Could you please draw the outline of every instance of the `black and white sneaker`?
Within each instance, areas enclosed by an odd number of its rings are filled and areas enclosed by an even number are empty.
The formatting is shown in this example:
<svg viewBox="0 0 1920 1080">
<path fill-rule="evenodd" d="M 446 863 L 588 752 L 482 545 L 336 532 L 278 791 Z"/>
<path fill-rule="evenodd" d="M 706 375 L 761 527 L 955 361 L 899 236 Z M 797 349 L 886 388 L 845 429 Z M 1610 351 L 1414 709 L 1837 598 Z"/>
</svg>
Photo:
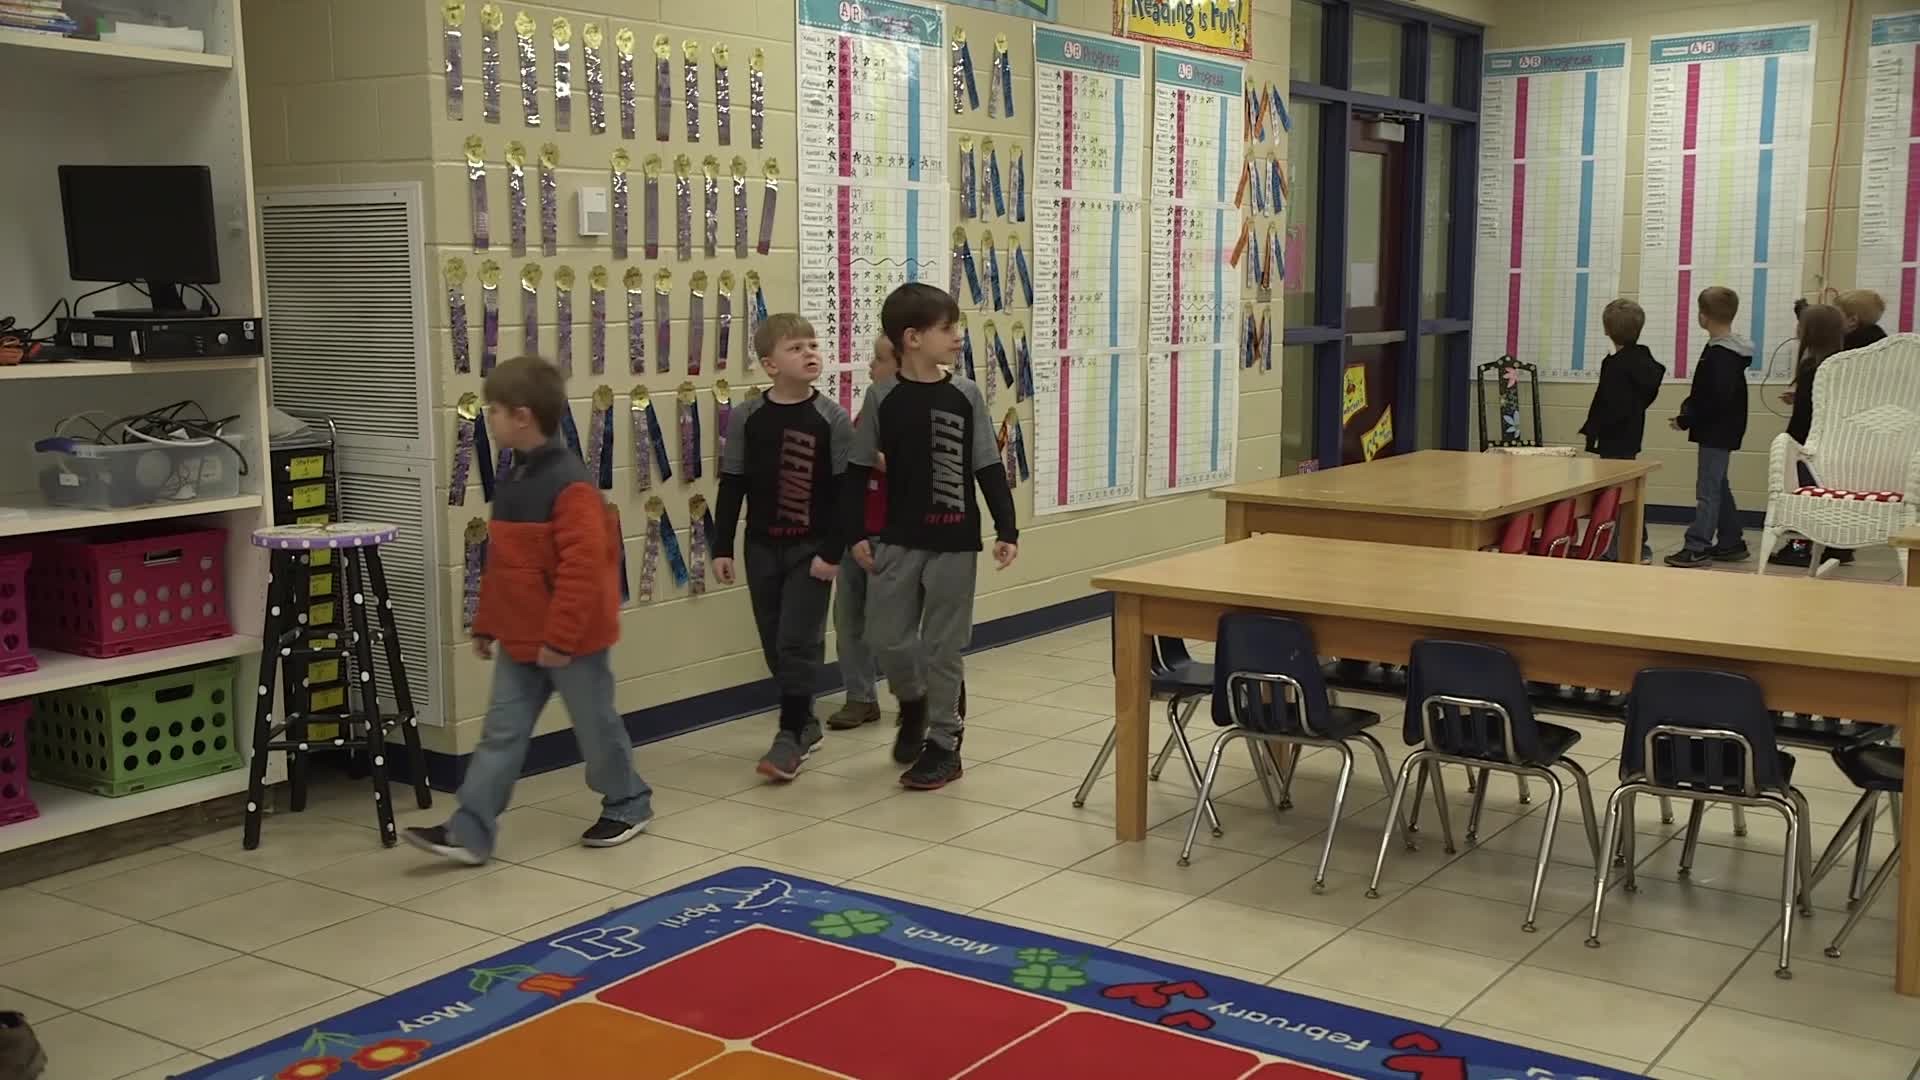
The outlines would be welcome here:
<svg viewBox="0 0 1920 1080">
<path fill-rule="evenodd" d="M 449 830 L 444 825 L 429 828 L 411 827 L 402 831 L 402 838 L 415 847 L 454 862 L 469 866 L 479 866 L 487 861 L 485 857 L 462 846 L 452 838 Z"/>
<path fill-rule="evenodd" d="M 927 741 L 914 765 L 900 777 L 900 784 L 911 790 L 928 791 L 937 790 L 962 777 L 963 767 L 958 749 L 950 750 L 940 747 L 932 741 Z"/>
<path fill-rule="evenodd" d="M 647 819 L 632 823 L 623 822 L 603 817 L 581 835 L 582 846 L 596 848 L 607 848 L 620 845 L 640 835 L 651 821 L 651 814 Z"/>
</svg>

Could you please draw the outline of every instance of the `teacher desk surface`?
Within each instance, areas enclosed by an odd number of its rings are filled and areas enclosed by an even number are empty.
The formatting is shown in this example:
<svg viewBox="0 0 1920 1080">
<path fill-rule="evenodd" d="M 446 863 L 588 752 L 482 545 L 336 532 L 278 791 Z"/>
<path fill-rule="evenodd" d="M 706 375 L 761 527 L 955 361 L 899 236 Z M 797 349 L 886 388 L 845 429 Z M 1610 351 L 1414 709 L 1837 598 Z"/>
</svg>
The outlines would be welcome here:
<svg viewBox="0 0 1920 1080">
<path fill-rule="evenodd" d="M 1226 504 L 1225 540 L 1232 543 L 1260 532 L 1473 550 L 1495 545 L 1507 520 L 1524 510 L 1543 515 L 1547 506 L 1572 497 L 1582 515 L 1588 511 L 1597 493 L 1613 486 L 1622 488 L 1618 535 L 1638 537 L 1644 524 L 1646 476 L 1659 467 L 1655 462 L 1427 450 L 1321 471 L 1224 487 L 1213 494 Z"/>
<path fill-rule="evenodd" d="M 1320 654 L 1404 665 L 1414 641 L 1437 636 L 1492 642 L 1513 652 L 1529 680 L 1625 691 L 1642 668 L 1665 666 L 1707 667 L 1746 674 L 1760 683 L 1770 708 L 1898 725 L 1909 745 L 1920 730 L 1920 598 L 1906 590 L 1883 590 L 1800 577 L 1697 572 L 1272 534 L 1128 568 L 1094 578 L 1093 587 L 1113 593 L 1116 670 L 1116 831 L 1122 842 L 1145 838 L 1149 638 L 1155 634 L 1213 641 L 1219 616 L 1230 611 L 1270 611 L 1296 616 L 1312 628 Z M 1904 858 L 1899 868 L 1897 987 L 1905 994 L 1920 994 L 1920 858 Z M 1904 851 L 1920 849 L 1920 798 L 1904 799 L 1900 833 Z M 1920 789 L 1920 753 L 1905 758 L 1908 790 Z"/>
</svg>

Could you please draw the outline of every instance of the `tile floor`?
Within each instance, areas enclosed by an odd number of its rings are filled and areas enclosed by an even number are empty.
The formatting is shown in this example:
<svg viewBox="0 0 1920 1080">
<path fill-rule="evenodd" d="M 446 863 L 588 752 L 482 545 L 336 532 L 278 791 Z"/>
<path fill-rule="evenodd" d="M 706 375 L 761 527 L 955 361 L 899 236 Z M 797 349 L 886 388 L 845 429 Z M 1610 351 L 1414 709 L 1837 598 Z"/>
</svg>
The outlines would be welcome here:
<svg viewBox="0 0 1920 1080">
<path fill-rule="evenodd" d="M 1891 993 L 1892 922 L 1868 918 L 1839 962 L 1820 953 L 1844 916 L 1844 871 L 1823 884 L 1817 917 L 1797 925 L 1793 981 L 1772 976 L 1780 825 L 1753 814 L 1752 835 L 1736 839 L 1724 810 L 1712 813 L 1692 879 L 1678 878 L 1676 828 L 1642 817 L 1642 891 L 1610 895 L 1602 950 L 1583 948 L 1589 873 L 1571 798 L 1535 935 L 1519 930 L 1544 797 L 1520 806 L 1510 780 L 1496 779 L 1479 844 L 1448 857 L 1431 834 L 1418 852 L 1392 851 L 1380 900 L 1363 897 L 1385 803 L 1378 779 L 1357 775 L 1324 895 L 1309 891 L 1334 761 L 1308 757 L 1285 823 L 1266 810 L 1243 756 L 1224 770 L 1218 805 L 1228 833 L 1203 839 L 1189 868 L 1174 863 L 1193 793 L 1175 767 L 1152 789 L 1150 841 L 1114 846 L 1109 782 L 1077 811 L 1071 793 L 1109 727 L 1108 627 L 1099 622 L 970 657 L 972 710 L 965 778 L 940 794 L 902 793 L 882 725 L 828 738 L 797 784 L 769 787 L 751 769 L 773 727 L 767 716 L 741 720 L 640 748 L 636 760 L 656 790 L 657 821 L 648 834 L 623 848 L 589 852 L 575 843 L 598 806 L 576 766 L 521 783 L 499 861 L 476 871 L 377 846 L 363 788 L 326 789 L 305 815 L 270 818 L 263 848 L 244 853 L 235 830 L 105 863 L 0 894 L 0 1006 L 28 1012 L 53 1058 L 48 1080 L 158 1078 L 292 1030 L 601 912 L 731 866 L 752 863 L 1034 928 L 1661 1077 L 1733 1080 L 1781 1075 L 1907 1080 L 1920 1057 L 1920 1001 Z M 1824 841 L 1855 797 L 1829 762 L 1803 759 L 1800 772 Z M 1619 729 L 1585 722 L 1582 755 L 1604 799 L 1611 786 Z M 1886 581 L 1895 569 L 1886 557 L 1865 559 L 1842 577 Z M 405 814 L 407 825 L 439 821 L 439 810 Z M 1677 530 L 1657 529 L 1659 551 L 1677 546 Z M 1397 716 L 1397 702 L 1349 698 Z M 1874 915 L 1891 913 L 1891 889 Z"/>
</svg>

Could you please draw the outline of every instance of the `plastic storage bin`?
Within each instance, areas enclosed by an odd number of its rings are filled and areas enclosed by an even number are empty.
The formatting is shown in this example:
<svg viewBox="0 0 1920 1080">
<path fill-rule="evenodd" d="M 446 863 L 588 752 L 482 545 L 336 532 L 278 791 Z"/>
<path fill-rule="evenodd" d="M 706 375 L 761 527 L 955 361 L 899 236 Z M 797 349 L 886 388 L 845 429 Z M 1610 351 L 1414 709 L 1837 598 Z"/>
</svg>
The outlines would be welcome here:
<svg viewBox="0 0 1920 1080">
<path fill-rule="evenodd" d="M 52 505 L 108 509 L 236 496 L 239 492 L 240 460 L 235 451 L 246 453 L 246 439 L 239 435 L 224 435 L 227 445 L 202 439 L 190 443 L 142 442 L 102 445 L 57 436 L 34 443 L 34 460 L 43 497 Z"/>
<path fill-rule="evenodd" d="M 241 761 L 235 738 L 234 683 L 237 666 L 233 660 L 211 665 L 40 695 L 34 703 L 27 733 L 32 745 L 31 774 L 37 779 L 108 796 L 121 796 L 239 768 Z"/>
<path fill-rule="evenodd" d="M 0 677 L 22 674 L 37 670 L 38 664 L 29 649 L 28 573 L 32 560 L 32 551 L 0 552 Z"/>
<path fill-rule="evenodd" d="M 0 827 L 38 817 L 38 810 L 31 798 L 28 787 L 29 771 L 27 741 L 28 724 L 32 706 L 29 700 L 0 703 Z"/>
<path fill-rule="evenodd" d="M 225 593 L 225 530 L 217 529 L 182 530 L 162 524 L 129 526 L 113 530 L 48 536 L 39 542 L 28 578 L 32 634 L 41 646 L 96 657 L 119 656 L 229 636 L 232 631 Z"/>
</svg>

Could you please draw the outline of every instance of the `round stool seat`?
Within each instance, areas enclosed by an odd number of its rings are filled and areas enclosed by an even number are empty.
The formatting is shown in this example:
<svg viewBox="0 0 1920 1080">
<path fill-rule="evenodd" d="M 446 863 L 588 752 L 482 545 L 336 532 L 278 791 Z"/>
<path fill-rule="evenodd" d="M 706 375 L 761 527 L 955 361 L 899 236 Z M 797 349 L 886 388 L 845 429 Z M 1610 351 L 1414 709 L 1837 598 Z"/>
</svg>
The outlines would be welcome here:
<svg viewBox="0 0 1920 1080">
<path fill-rule="evenodd" d="M 252 543 L 256 547 L 274 550 L 320 550 L 377 547 L 395 539 L 400 531 L 397 525 L 382 523 L 353 522 L 335 522 L 315 525 L 281 525 L 257 529 L 252 534 Z"/>
</svg>

